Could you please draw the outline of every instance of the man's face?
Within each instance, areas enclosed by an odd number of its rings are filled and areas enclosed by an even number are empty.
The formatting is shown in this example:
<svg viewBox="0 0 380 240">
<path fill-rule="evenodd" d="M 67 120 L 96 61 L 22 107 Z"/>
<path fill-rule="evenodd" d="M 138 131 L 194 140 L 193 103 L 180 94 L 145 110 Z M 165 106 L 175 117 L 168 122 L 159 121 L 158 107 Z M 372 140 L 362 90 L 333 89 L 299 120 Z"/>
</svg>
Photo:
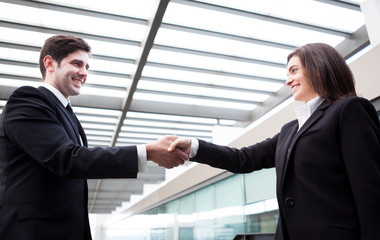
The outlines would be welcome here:
<svg viewBox="0 0 380 240">
<path fill-rule="evenodd" d="M 85 84 L 88 73 L 89 63 L 89 55 L 86 51 L 82 50 L 77 50 L 61 60 L 60 66 L 56 61 L 53 60 L 54 69 L 53 78 L 53 86 L 55 87 L 67 98 L 70 96 L 78 95 L 80 92 L 80 88 Z"/>
</svg>

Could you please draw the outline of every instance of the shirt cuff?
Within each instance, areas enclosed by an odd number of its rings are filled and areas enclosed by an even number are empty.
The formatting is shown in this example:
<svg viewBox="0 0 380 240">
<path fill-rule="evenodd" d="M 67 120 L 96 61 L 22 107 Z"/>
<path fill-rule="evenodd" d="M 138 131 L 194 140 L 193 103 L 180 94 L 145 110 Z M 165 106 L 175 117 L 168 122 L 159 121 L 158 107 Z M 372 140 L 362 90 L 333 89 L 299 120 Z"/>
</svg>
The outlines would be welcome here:
<svg viewBox="0 0 380 240">
<path fill-rule="evenodd" d="M 147 159 L 146 146 L 142 144 L 140 145 L 136 145 L 137 149 L 138 165 L 138 172 L 145 172 L 147 169 Z"/>
<path fill-rule="evenodd" d="M 196 155 L 198 151 L 199 147 L 199 143 L 198 139 L 194 138 L 192 140 L 191 147 L 190 151 L 189 158 L 194 158 Z"/>
</svg>

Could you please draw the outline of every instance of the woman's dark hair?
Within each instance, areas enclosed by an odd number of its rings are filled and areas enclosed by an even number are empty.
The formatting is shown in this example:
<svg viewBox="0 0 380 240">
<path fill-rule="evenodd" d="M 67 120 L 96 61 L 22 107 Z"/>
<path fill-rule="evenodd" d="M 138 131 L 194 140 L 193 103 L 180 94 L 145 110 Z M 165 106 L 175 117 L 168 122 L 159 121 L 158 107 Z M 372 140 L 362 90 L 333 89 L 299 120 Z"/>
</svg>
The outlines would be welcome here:
<svg viewBox="0 0 380 240">
<path fill-rule="evenodd" d="M 320 96 L 324 99 L 330 102 L 334 102 L 342 98 L 350 96 L 356 96 L 355 86 L 353 74 L 343 58 L 336 49 L 327 44 L 321 43 L 311 43 L 298 48 L 289 55 L 287 61 L 289 61 L 294 56 L 298 56 L 303 67 L 307 78 L 311 86 L 317 93 Z"/>
<path fill-rule="evenodd" d="M 48 54 L 59 64 L 61 63 L 62 59 L 66 57 L 70 54 L 80 49 L 90 53 L 91 48 L 83 39 L 72 36 L 62 35 L 57 35 L 47 39 L 40 53 L 39 63 L 40 71 L 44 80 L 46 76 L 46 71 L 43 60 Z"/>
</svg>

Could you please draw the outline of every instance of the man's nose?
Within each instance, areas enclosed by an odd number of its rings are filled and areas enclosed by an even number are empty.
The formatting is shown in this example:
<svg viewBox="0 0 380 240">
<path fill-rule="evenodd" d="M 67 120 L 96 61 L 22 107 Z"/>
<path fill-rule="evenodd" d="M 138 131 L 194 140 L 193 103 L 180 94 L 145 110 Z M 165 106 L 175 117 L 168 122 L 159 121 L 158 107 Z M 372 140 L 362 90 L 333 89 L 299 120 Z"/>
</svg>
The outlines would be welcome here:
<svg viewBox="0 0 380 240">
<path fill-rule="evenodd" d="M 80 75 L 84 77 L 87 77 L 88 73 L 88 69 L 87 69 L 84 67 L 83 66 L 80 70 Z"/>
</svg>

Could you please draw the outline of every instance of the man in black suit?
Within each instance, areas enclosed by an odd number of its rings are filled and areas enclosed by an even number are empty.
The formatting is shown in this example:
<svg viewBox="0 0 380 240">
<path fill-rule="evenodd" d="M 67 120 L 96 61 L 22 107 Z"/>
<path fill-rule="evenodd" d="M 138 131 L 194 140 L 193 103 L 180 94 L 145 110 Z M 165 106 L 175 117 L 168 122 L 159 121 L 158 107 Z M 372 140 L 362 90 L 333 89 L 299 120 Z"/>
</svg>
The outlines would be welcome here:
<svg viewBox="0 0 380 240">
<path fill-rule="evenodd" d="M 41 51 L 39 64 L 43 79 L 43 86 L 36 88 L 27 86 L 18 88 L 9 98 L 0 119 L 0 240 L 30 240 L 34 239 L 65 240 L 86 240 L 91 239 L 87 206 L 87 184 L 86 179 L 97 178 L 135 178 L 138 172 L 144 170 L 147 160 L 155 161 L 158 165 L 170 168 L 181 164 L 189 157 L 180 150 L 172 154 L 167 151 L 169 144 L 174 140 L 172 136 L 166 136 L 152 143 L 144 145 L 113 148 L 88 148 L 85 134 L 80 124 L 72 111 L 69 100 L 69 96 L 78 95 L 82 86 L 86 81 L 89 64 L 89 58 L 90 48 L 86 42 L 77 37 L 57 35 L 47 39 Z"/>
</svg>

